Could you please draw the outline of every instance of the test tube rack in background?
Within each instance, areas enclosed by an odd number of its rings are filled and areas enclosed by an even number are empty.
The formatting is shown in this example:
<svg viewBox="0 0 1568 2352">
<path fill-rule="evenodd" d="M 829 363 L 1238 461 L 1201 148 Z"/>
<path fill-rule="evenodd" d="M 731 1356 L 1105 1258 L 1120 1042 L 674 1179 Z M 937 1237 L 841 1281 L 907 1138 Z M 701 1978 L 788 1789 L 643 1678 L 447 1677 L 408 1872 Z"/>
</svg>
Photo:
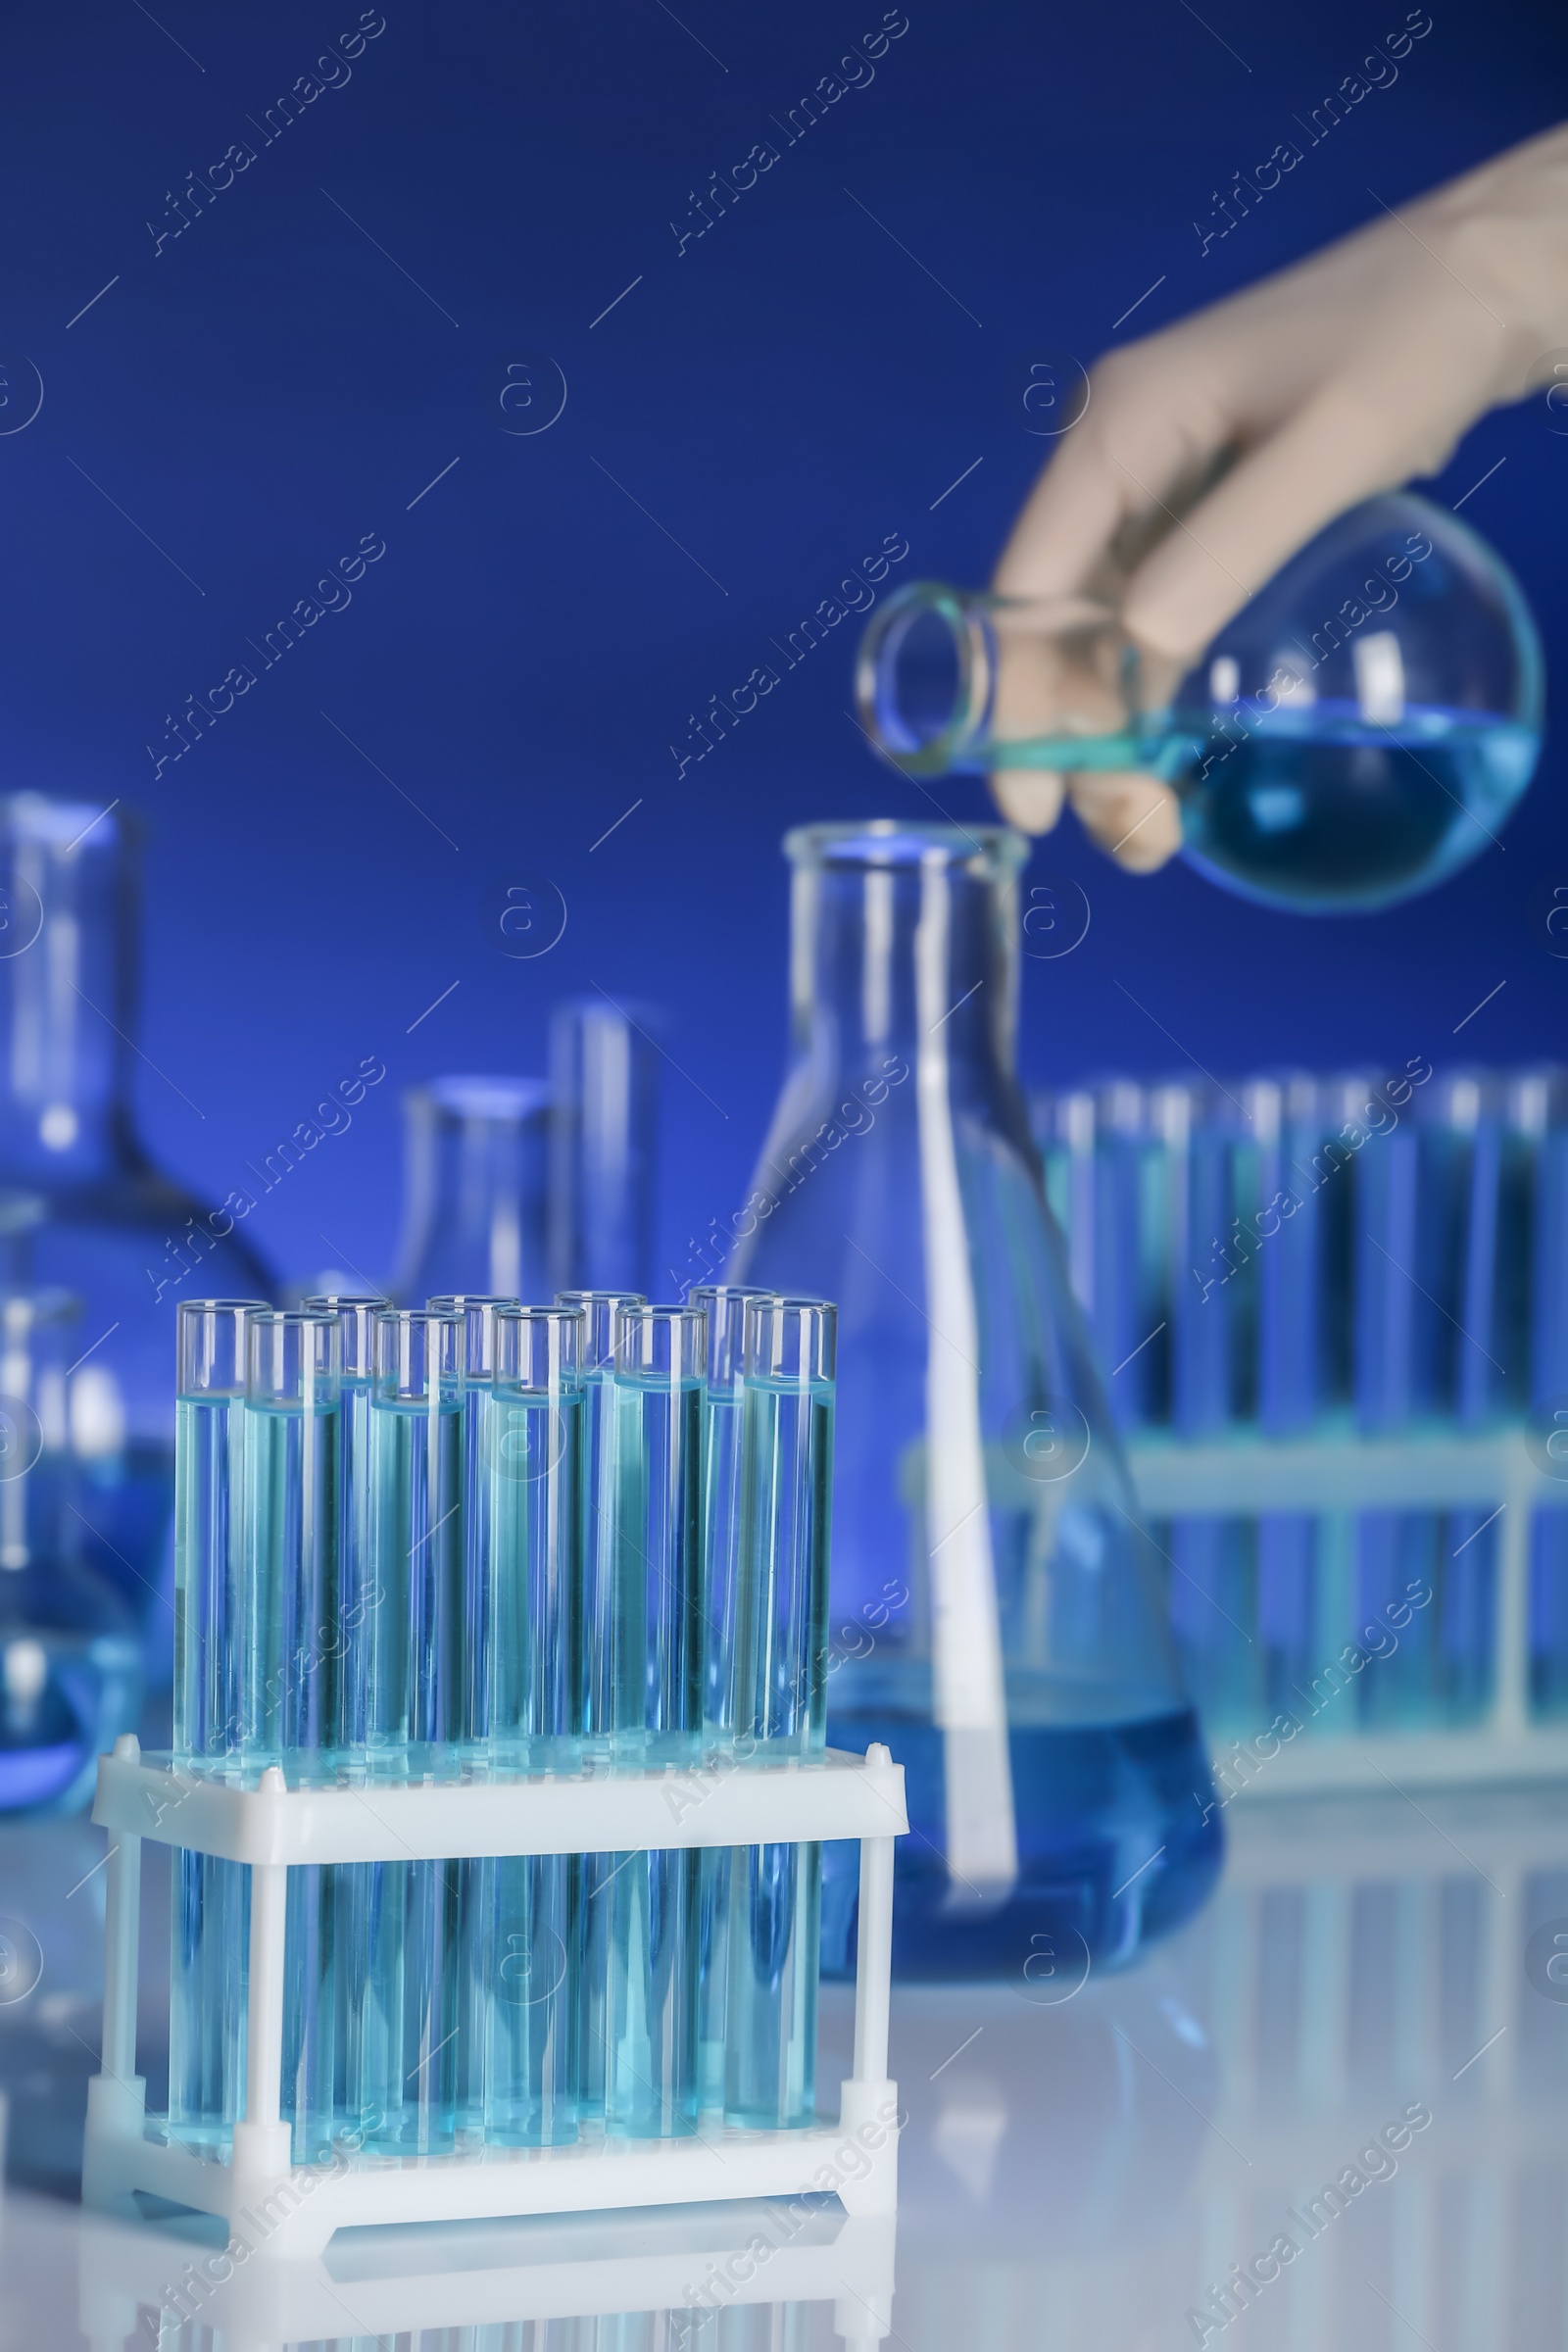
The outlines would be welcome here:
<svg viewBox="0 0 1568 2352">
<path fill-rule="evenodd" d="M 1173 1628 L 1209 1736 L 1221 1797 L 1378 1786 L 1384 1741 L 1397 1754 L 1401 1785 L 1568 1776 L 1568 1072 L 1437 1071 L 1419 1056 L 1400 1071 L 1144 1084 L 1123 1078 L 1033 1099 L 1047 1186 L 1154 1541 L 1166 1558 Z"/>
<path fill-rule="evenodd" d="M 577 1294 L 537 1309 L 507 1299 L 436 1299 L 419 1311 L 324 1298 L 284 1314 L 245 1301 L 187 1301 L 180 1317 L 175 1750 L 145 1759 L 128 1735 L 101 1764 L 95 1819 L 112 1830 L 103 2066 L 90 2093 L 84 2195 L 113 2209 L 140 2188 L 239 2222 L 262 2211 L 270 2255 L 315 2255 L 342 2224 L 483 2217 L 838 2188 L 848 2211 L 891 2211 L 896 2175 L 897 2094 L 886 2077 L 893 1837 L 904 1830 L 903 1775 L 882 1747 L 846 1757 L 823 1746 L 834 1308 L 721 1288 L 685 1306 L 660 1307 L 622 1294 Z M 815 2115 L 817 1909 L 822 1839 L 861 1842 L 857 2054 L 836 2128 Z M 148 2121 L 134 2055 L 136 1918 L 143 1837 L 176 1847 L 169 2116 Z"/>
</svg>

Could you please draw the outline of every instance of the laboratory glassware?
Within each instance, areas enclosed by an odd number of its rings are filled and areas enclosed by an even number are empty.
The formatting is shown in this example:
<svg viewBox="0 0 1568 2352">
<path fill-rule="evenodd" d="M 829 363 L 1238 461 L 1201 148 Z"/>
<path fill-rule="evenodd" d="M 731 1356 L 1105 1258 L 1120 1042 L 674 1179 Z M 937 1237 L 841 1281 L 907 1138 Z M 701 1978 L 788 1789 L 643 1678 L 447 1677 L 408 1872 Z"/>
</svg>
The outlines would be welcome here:
<svg viewBox="0 0 1568 2352">
<path fill-rule="evenodd" d="M 1179 794 L 1186 858 L 1203 874 L 1242 895 L 1303 912 L 1377 907 L 1437 884 L 1487 849 L 1531 779 L 1541 741 L 1543 665 L 1539 638 L 1522 591 L 1497 553 L 1454 515 L 1403 492 L 1367 500 L 1333 521 L 1250 599 L 1180 679 L 1140 655 L 1109 609 L 1081 597 L 1016 600 L 917 582 L 894 595 L 867 623 L 856 682 L 861 722 L 877 747 L 913 775 L 1003 769 L 1152 771 Z"/>
<path fill-rule="evenodd" d="M 614 1693 L 597 1670 L 602 1653 L 589 1639 L 589 1629 L 613 1622 L 617 1603 L 616 1525 L 617 1429 L 614 1354 L 616 1319 L 621 1309 L 646 1303 L 640 1293 L 564 1289 L 557 1296 L 557 1306 L 581 1309 L 584 1315 L 583 1357 L 584 1418 L 582 1469 L 585 1518 L 579 1721 L 587 1751 L 596 1763 L 610 1761 L 609 1727 L 614 1714 Z M 585 1954 L 579 1988 L 577 2097 L 581 2118 L 604 2123 L 606 2026 L 604 2004 L 611 1977 L 607 1941 L 611 1904 L 604 1890 L 615 1866 L 615 1856 L 589 1852 L 582 1861 Z"/>
<path fill-rule="evenodd" d="M 432 1294 L 521 1298 L 542 1295 L 548 1283 L 547 1205 L 550 1089 L 542 1079 L 490 1076 L 445 1076 L 405 1092 L 405 1189 L 403 1222 L 391 1287 L 396 1299 L 414 1305 Z"/>
<path fill-rule="evenodd" d="M 370 1421 L 372 1539 L 378 1595 L 367 1646 L 367 1774 L 368 1782 L 458 1774 L 466 1718 L 461 1613 L 464 1593 L 463 1436 L 465 1323 L 458 1313 L 404 1308 L 376 1317 Z M 455 2147 L 466 2053 L 458 2048 L 466 1984 L 461 1928 L 462 1862 L 417 1860 L 377 1866 L 369 1889 L 357 2104 L 368 2146 L 423 2156 Z"/>
<path fill-rule="evenodd" d="M 741 1218 L 732 1278 L 838 1301 L 837 1468 L 834 1506 L 829 1741 L 851 1749 L 885 1740 L 906 1769 L 915 1836 L 900 1855 L 894 1965 L 905 1974 L 976 1975 L 1124 1962 L 1202 1902 L 1220 1867 L 1220 1824 L 1202 1813 L 1209 1765 L 1170 1644 L 1160 1562 L 1142 1526 L 1042 1186 L 1012 1061 L 1018 949 L 1016 875 L 1028 846 L 1011 830 L 871 821 L 793 832 L 792 1054 L 781 1098 Z M 846 1967 L 854 1899 L 827 1856 L 823 1965 Z"/>
<path fill-rule="evenodd" d="M 576 1762 L 580 1713 L 584 1519 L 582 1358 L 586 1317 L 580 1308 L 503 1308 L 494 1317 L 494 1372 L 485 1464 L 490 1483 L 482 1715 L 491 1769 L 519 1774 L 570 1770 Z M 487 2143 L 529 2146 L 570 2143 L 577 2137 L 576 2027 L 581 1953 L 582 1856 L 560 1854 L 489 1859 L 466 1866 L 475 1879 L 475 1922 L 469 1946 L 482 2053 L 480 2124 Z"/>
<path fill-rule="evenodd" d="M 131 1610 L 121 1592 L 85 1558 L 67 1423 L 66 1358 L 80 1348 L 77 1301 L 67 1293 L 0 1294 L 0 1814 L 72 1811 L 91 1793 L 98 1755 L 133 1724 L 140 1698 L 141 1661 Z"/>
<path fill-rule="evenodd" d="M 181 1300 L 177 1309 L 172 1751 L 177 1764 L 189 1771 L 220 1769 L 241 1753 L 241 1677 L 244 1653 L 243 1474 L 248 1318 L 267 1309 L 261 1299 Z M 182 1849 L 176 1857 L 172 1892 L 169 2114 L 172 2132 L 197 2144 L 222 2137 L 241 2112 L 244 2084 L 244 2034 L 229 2023 L 243 2018 L 249 1910 L 248 1872 L 238 1863 Z"/>
<path fill-rule="evenodd" d="M 584 1614 L 586 1676 L 585 1750 L 616 1766 L 688 1768 L 700 1757 L 702 1671 L 703 1419 L 707 1350 L 706 1317 L 701 1307 L 624 1304 L 615 1314 L 612 1397 L 614 1452 L 610 1582 L 590 1595 Z M 611 2136 L 684 2136 L 698 2129 L 699 1873 L 693 1848 L 669 1848 L 612 1855 L 590 1888 L 589 1965 L 605 1965 L 603 2076 L 604 2128 Z"/>
<path fill-rule="evenodd" d="M 744 1309 L 741 1541 L 737 1552 L 731 1662 L 731 1718 L 741 1765 L 818 1756 L 825 1745 L 836 1308 L 820 1300 L 755 1298 Z M 807 2126 L 814 2120 L 821 1845 L 777 1844 L 737 1849 L 731 1856 L 724 2115 L 731 2124 L 766 2129 Z"/>
<path fill-rule="evenodd" d="M 331 1784 L 341 1752 L 345 1683 L 355 1672 L 358 1638 L 346 1634 L 340 1582 L 341 1331 L 337 1310 L 253 1311 L 246 1319 L 246 1392 L 241 1445 L 242 1505 L 239 1555 L 239 1744 L 247 1767 L 280 1764 L 301 1783 Z M 321 2160 L 348 2120 L 348 2044 L 356 2027 L 363 1972 L 358 1874 L 353 1868 L 312 1864 L 288 1873 L 286 1903 L 287 1992 L 284 2009 L 281 2114 L 292 2127 L 295 2161 Z"/>
<path fill-rule="evenodd" d="M 1099 1362 L 1107 1369 L 1107 1395 L 1118 1427 L 1127 1432 L 1164 1419 L 1169 1377 L 1169 1313 L 1162 1234 L 1158 1230 L 1158 1144 L 1149 1128 L 1145 1089 L 1123 1078 L 1030 1100 L 1030 1123 L 1043 1162 L 1048 1204 L 1066 1238 L 1071 1285 L 1086 1315 Z"/>
<path fill-rule="evenodd" d="M 707 1318 L 708 1355 L 705 1402 L 703 1577 L 701 1615 L 704 1744 L 716 1755 L 727 1758 L 734 1745 L 735 1611 L 741 1522 L 742 1404 L 745 1316 L 748 1303 L 774 1294 L 746 1285 L 711 1284 L 695 1287 L 688 1295 L 689 1304 L 702 1308 Z M 705 2110 L 723 2107 L 730 1860 L 727 1847 L 700 1849 L 700 2101 Z"/>
<path fill-rule="evenodd" d="M 23 792 L 0 796 L 0 1286 L 23 1293 L 64 1287 L 80 1298 L 83 1356 L 68 1380 L 67 1408 L 84 1561 L 122 1593 L 143 1633 L 150 1675 L 167 1681 L 172 1548 L 173 1429 L 168 1375 L 175 1304 L 183 1292 L 268 1293 L 271 1278 L 248 1239 L 248 1219 L 262 1189 L 248 1180 L 209 1209 L 154 1167 L 136 1134 L 131 1080 L 138 1022 L 139 825 L 129 809 Z"/>
<path fill-rule="evenodd" d="M 367 1699 L 371 1618 L 383 1599 L 376 1579 L 373 1544 L 372 1481 L 369 1450 L 375 1322 L 389 1301 L 380 1294 L 323 1295 L 306 1297 L 304 1309 L 335 1313 L 339 1323 L 340 1386 L 338 1459 L 339 1512 L 337 1581 L 343 1669 L 339 1742 L 344 1758 L 363 1761 L 367 1736 Z"/>
<path fill-rule="evenodd" d="M 551 1023 L 550 1231 L 552 1279 L 556 1288 L 644 1288 L 652 1274 L 660 1056 L 651 1030 L 659 1016 L 648 1006 L 627 1007 L 598 997 L 563 1002 L 554 1008 Z"/>
</svg>

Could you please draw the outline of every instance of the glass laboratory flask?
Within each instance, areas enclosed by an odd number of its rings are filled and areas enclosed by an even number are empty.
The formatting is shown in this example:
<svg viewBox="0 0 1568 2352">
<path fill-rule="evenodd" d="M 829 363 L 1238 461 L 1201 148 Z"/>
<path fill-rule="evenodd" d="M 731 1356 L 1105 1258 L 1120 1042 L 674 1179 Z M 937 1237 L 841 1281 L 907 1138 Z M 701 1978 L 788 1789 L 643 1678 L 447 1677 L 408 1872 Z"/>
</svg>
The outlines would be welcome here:
<svg viewBox="0 0 1568 2352">
<path fill-rule="evenodd" d="M 906 1769 L 911 1830 L 898 1847 L 894 1964 L 906 1977 L 1009 1976 L 1032 1998 L 1063 1997 L 1089 1965 L 1120 1965 L 1193 1912 L 1215 1882 L 1223 1850 L 1205 1750 L 1171 1649 L 1159 1560 L 1144 1531 L 1042 1187 L 1012 1062 L 1018 946 L 1017 873 L 1028 845 L 1012 830 L 878 822 L 809 826 L 786 838 L 793 870 L 791 1064 L 745 1208 L 731 1278 L 839 1302 L 838 1425 L 831 1577 L 828 1741 L 845 1749 L 883 1740 Z M 830 1848 L 823 1883 L 824 1967 L 846 1970 L 853 1947 L 854 1876 Z"/>
<path fill-rule="evenodd" d="M 1221 630 L 1196 664 L 1178 680 L 1139 654 L 1108 608 L 1082 598 L 1009 599 L 916 582 L 891 599 L 867 625 L 858 660 L 858 699 L 865 731 L 906 772 L 1139 769 L 1159 775 L 1178 793 L 1187 860 L 1211 880 L 1261 903 L 1311 913 L 1375 908 L 1435 886 L 1487 848 L 1528 784 L 1540 750 L 1543 695 L 1541 642 L 1521 590 L 1501 559 L 1473 530 L 1428 501 L 1402 493 L 1371 499 L 1339 517 L 1298 553 Z"/>
<path fill-rule="evenodd" d="M 23 1294 L 64 1288 L 80 1301 L 75 1349 L 66 1375 L 66 1407 L 82 1562 L 123 1594 L 148 1642 L 149 1666 L 167 1677 L 172 1592 L 174 1319 L 178 1298 L 188 1291 L 268 1293 L 271 1279 L 244 1236 L 249 1194 L 230 1194 L 222 1206 L 206 1206 L 152 1166 L 136 1135 L 129 1085 L 137 1025 L 138 827 L 130 812 L 23 792 L 0 797 L 0 1287 Z"/>
<path fill-rule="evenodd" d="M 98 1756 L 135 1723 L 141 1692 L 141 1662 L 128 1601 L 82 1557 L 84 1533 L 69 1441 L 65 1366 L 80 1346 L 77 1301 L 65 1293 L 0 1296 L 0 1814 L 70 1810 L 87 1801 L 95 1782 Z"/>
<path fill-rule="evenodd" d="M 553 1287 L 558 1291 L 648 1289 L 652 1278 L 659 1091 L 659 1050 L 650 1029 L 660 1016 L 650 1007 L 627 1008 L 600 997 L 566 1000 L 554 1007 L 551 1022 L 550 1240 Z"/>
<path fill-rule="evenodd" d="M 543 1298 L 550 1294 L 547 1238 L 547 1194 L 550 1090 L 545 1080 L 495 1076 L 447 1076 L 404 1094 L 406 1155 L 404 1221 L 391 1292 L 404 1304 L 420 1306 L 433 1296 Z"/>
</svg>

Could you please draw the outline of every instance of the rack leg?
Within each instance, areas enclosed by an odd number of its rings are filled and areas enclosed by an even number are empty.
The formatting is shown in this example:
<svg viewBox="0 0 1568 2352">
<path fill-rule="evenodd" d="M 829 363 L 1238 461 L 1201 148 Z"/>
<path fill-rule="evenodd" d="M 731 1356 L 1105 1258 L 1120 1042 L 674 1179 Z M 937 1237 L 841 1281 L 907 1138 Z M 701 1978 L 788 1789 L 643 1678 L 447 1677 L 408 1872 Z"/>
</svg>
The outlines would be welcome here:
<svg viewBox="0 0 1568 2352">
<path fill-rule="evenodd" d="M 128 2191 L 115 2153 L 117 2143 L 141 2140 L 145 2120 L 145 2082 L 135 2073 L 141 1837 L 115 1832 L 106 1866 L 105 1988 L 100 2072 L 89 2080 L 87 2124 L 83 2162 L 83 2202 L 91 2206 L 112 2211 L 122 2204 Z M 124 1735 L 116 1742 L 116 1754 L 135 1759 L 140 1753 L 135 1735 Z"/>
<path fill-rule="evenodd" d="M 251 1868 L 251 1895 L 245 2120 L 235 2125 L 233 2150 L 234 2192 L 237 2203 L 265 2194 L 269 2185 L 286 2178 L 291 2169 L 291 2129 L 279 2116 L 285 1977 L 285 1936 L 288 1872 L 285 1864 L 254 1864 Z M 263 1790 L 282 1793 L 284 1776 L 276 1766 L 263 1774 Z"/>
<path fill-rule="evenodd" d="M 852 2135 L 870 2167 L 860 2178 L 840 2180 L 837 2192 L 849 2214 L 892 2212 L 897 2202 L 898 2088 L 888 2076 L 888 2057 L 894 1868 L 894 1840 L 892 1837 L 861 1839 L 854 2074 L 842 2088 L 840 2130 L 847 2142 Z M 866 1752 L 869 1765 L 890 1762 L 887 1747 L 875 1742 Z"/>
<path fill-rule="evenodd" d="M 854 2072 L 857 2079 L 882 2080 L 887 2076 L 894 1859 L 893 1838 L 862 1839 L 860 1861 L 855 2056 Z"/>
</svg>

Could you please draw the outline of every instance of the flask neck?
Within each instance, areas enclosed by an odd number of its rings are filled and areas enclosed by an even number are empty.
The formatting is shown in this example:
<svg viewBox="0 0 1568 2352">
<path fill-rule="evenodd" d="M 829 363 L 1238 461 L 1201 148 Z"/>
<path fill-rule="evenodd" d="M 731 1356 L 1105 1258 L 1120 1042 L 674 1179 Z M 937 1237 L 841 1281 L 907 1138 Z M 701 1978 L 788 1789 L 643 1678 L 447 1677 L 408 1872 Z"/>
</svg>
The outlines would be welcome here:
<svg viewBox="0 0 1568 2352">
<path fill-rule="evenodd" d="M 21 793 L 0 801 L 0 1181 L 35 1185 L 89 1182 L 137 1163 L 138 1155 L 129 1102 L 129 1064 L 135 1028 L 138 888 L 133 840 L 122 810 L 104 814 L 96 808 Z"/>
<path fill-rule="evenodd" d="M 858 841 L 797 837 L 792 895 L 792 1035 L 796 1059 L 821 1084 L 848 1089 L 941 1067 L 950 1079 L 960 1072 L 975 1090 L 1013 1085 L 1017 985 L 1016 867 L 1025 851 L 1021 840 L 997 828 L 980 828 L 972 838 L 954 828 L 866 827 Z"/>
</svg>

